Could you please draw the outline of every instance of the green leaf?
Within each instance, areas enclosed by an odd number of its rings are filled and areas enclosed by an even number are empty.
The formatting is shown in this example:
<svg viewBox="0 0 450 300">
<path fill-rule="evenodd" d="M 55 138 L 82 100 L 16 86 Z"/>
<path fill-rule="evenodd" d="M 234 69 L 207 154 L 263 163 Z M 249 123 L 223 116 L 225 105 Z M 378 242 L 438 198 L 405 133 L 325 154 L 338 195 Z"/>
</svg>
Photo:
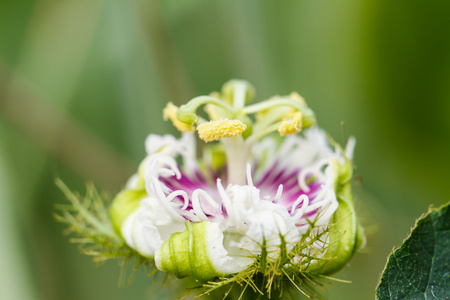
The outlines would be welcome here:
<svg viewBox="0 0 450 300">
<path fill-rule="evenodd" d="M 438 209 L 433 209 L 423 217 L 418 220 L 415 227 L 409 236 L 400 248 L 396 250 L 390 255 L 386 266 L 377 289 L 377 299 L 381 300 L 388 299 L 450 299 L 450 202 Z"/>
</svg>

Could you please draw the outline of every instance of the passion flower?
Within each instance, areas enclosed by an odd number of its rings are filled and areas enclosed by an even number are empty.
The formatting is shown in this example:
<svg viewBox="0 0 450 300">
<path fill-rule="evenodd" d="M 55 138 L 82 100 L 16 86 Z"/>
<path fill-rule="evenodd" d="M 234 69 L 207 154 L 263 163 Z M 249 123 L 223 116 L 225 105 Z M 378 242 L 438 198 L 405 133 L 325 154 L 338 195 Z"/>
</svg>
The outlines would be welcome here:
<svg viewBox="0 0 450 300">
<path fill-rule="evenodd" d="M 356 217 L 351 189 L 352 167 L 351 161 L 356 139 L 350 138 L 344 150 L 316 125 L 315 115 L 298 94 L 294 93 L 250 105 L 255 93 L 253 87 L 244 80 L 232 80 L 224 85 L 221 92 L 195 98 L 179 107 L 169 102 L 163 112 L 164 118 L 171 121 L 181 133 L 180 139 L 170 135 L 149 135 L 145 142 L 147 155 L 124 188 L 114 199 L 110 212 L 112 224 L 118 236 L 142 257 L 154 262 L 157 269 L 181 278 L 189 276 L 197 280 L 208 293 L 216 288 L 236 283 L 253 288 L 255 292 L 268 296 L 274 290 L 282 290 L 286 281 L 306 293 L 310 282 L 334 273 L 344 267 L 353 254 L 364 243 L 364 235 Z M 200 151 L 195 148 L 199 140 L 205 142 Z M 205 113 L 199 112 L 202 106 Z"/>
</svg>

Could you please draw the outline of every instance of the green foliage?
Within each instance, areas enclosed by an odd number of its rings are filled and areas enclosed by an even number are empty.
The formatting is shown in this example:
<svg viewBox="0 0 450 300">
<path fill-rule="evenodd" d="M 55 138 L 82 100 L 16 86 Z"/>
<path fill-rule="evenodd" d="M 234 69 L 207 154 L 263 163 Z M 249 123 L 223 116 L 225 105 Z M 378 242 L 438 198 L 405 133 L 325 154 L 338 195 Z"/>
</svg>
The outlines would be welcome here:
<svg viewBox="0 0 450 300">
<path fill-rule="evenodd" d="M 91 183 L 87 183 L 87 190 L 85 196 L 74 194 L 60 179 L 56 179 L 56 184 L 66 196 L 70 203 L 64 205 L 60 204 L 56 207 L 59 212 L 54 214 L 57 221 L 67 224 L 68 228 L 64 233 L 76 235 L 70 241 L 78 244 L 81 252 L 82 253 L 93 257 L 94 262 L 99 263 L 111 258 L 120 258 L 125 262 L 136 258 L 139 264 L 147 264 L 150 262 L 142 257 L 122 240 L 114 230 L 109 213 L 109 207 L 105 205 L 112 203 L 109 195 L 100 195 Z"/>
<path fill-rule="evenodd" d="M 390 299 L 450 299 L 450 293 L 450 202 L 439 209 L 434 209 L 417 221 L 416 226 L 400 248 L 396 250 L 390 255 L 385 269 L 377 289 L 377 299 L 381 300 Z"/>
</svg>

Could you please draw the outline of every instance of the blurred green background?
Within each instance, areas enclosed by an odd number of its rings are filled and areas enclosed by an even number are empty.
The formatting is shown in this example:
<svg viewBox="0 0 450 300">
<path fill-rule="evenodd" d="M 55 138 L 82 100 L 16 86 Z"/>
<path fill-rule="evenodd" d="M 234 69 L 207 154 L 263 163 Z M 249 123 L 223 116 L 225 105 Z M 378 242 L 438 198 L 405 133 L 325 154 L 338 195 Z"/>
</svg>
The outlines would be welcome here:
<svg viewBox="0 0 450 300">
<path fill-rule="evenodd" d="M 335 283 L 327 289 L 327 299 L 373 299 L 375 287 L 389 252 L 405 238 L 414 222 L 432 203 L 436 208 L 449 200 L 450 108 L 450 1 L 240 1 L 64 0 L 1 0 L 0 8 L 0 298 L 9 300 L 98 299 L 176 299 L 172 280 L 164 288 L 142 271 L 136 272 L 133 284 L 118 288 L 120 268 L 115 261 L 96 268 L 88 257 L 82 256 L 62 233 L 64 226 L 55 222 L 52 216 L 54 204 L 66 201 L 52 180 L 59 176 L 73 189 L 83 191 L 85 182 L 91 180 L 101 189 L 117 192 L 144 156 L 144 139 L 148 133 L 175 133 L 171 125 L 163 122 L 161 110 L 168 100 L 180 104 L 195 96 L 218 90 L 224 82 L 232 78 L 248 79 L 256 87 L 259 99 L 298 90 L 316 112 L 320 125 L 342 143 L 345 136 L 357 136 L 355 159 L 357 177 L 356 190 L 360 215 L 368 233 L 368 247 L 356 256 L 346 268 L 335 276 L 354 283 Z"/>
</svg>

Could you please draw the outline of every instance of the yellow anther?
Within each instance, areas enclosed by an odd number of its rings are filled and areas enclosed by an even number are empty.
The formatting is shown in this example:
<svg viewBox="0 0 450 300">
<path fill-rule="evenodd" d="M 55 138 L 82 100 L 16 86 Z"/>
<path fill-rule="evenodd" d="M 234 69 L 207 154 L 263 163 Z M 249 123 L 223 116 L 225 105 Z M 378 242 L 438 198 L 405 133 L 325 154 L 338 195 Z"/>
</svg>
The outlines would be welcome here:
<svg viewBox="0 0 450 300">
<path fill-rule="evenodd" d="M 195 127 L 191 124 L 185 123 L 177 119 L 176 115 L 178 108 L 179 107 L 175 106 L 172 102 L 169 102 L 163 110 L 163 114 L 164 120 L 166 120 L 170 119 L 170 120 L 177 129 L 182 132 L 191 132 L 195 131 Z"/>
<path fill-rule="evenodd" d="M 296 92 L 292 92 L 289 96 L 290 98 L 298 101 L 304 105 L 307 106 L 307 105 L 303 97 L 302 97 Z"/>
<path fill-rule="evenodd" d="M 285 136 L 289 134 L 295 134 L 301 131 L 302 127 L 302 114 L 299 112 L 294 114 L 292 119 L 288 121 L 283 121 L 278 129 L 278 133 L 279 132 L 281 136 Z"/>
<path fill-rule="evenodd" d="M 212 121 L 198 125 L 197 129 L 200 139 L 204 140 L 205 142 L 209 142 L 219 140 L 222 138 L 240 136 L 246 130 L 247 126 L 239 120 L 232 120 L 225 119 L 219 120 Z"/>
</svg>

